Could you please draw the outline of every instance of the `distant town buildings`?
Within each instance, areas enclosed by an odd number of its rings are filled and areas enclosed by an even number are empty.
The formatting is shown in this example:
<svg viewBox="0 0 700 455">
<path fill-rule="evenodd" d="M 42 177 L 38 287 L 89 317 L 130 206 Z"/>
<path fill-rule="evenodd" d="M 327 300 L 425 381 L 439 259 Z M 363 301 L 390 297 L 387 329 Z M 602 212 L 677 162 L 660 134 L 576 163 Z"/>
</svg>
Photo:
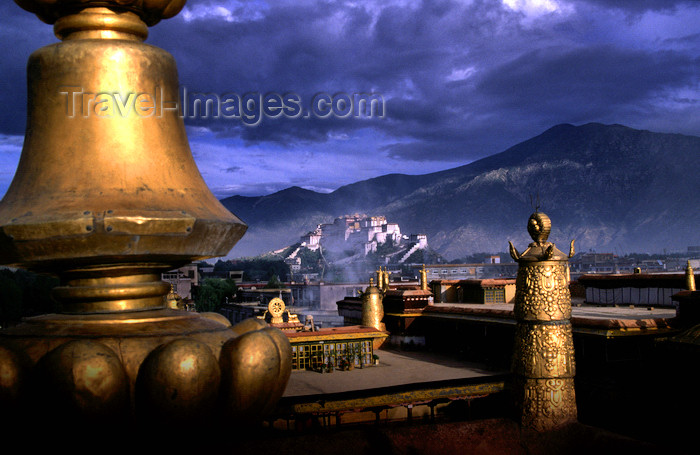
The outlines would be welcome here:
<svg viewBox="0 0 700 455">
<path fill-rule="evenodd" d="M 700 252 L 694 253 L 690 250 L 696 247 L 688 247 L 688 256 L 682 255 L 664 257 L 660 257 L 653 259 L 638 259 L 635 255 L 621 256 L 611 253 L 598 253 L 592 252 L 576 254 L 569 262 L 571 273 L 574 278 L 586 274 L 623 274 L 634 273 L 636 268 L 639 272 L 648 273 L 658 273 L 683 271 L 688 260 L 690 260 L 694 267 L 700 264 L 700 260 L 693 257 L 700 257 Z"/>
<path fill-rule="evenodd" d="M 186 301 L 193 300 L 192 289 L 199 285 L 200 274 L 196 264 L 188 264 L 188 265 L 166 272 L 161 275 L 161 279 L 172 286 L 173 292 Z"/>
<path fill-rule="evenodd" d="M 489 263 L 449 264 L 426 264 L 425 267 L 427 274 L 428 281 L 441 280 L 455 280 L 478 279 L 508 277 L 516 277 L 518 264 L 514 262 L 500 263 L 500 256 L 490 256 Z M 421 267 L 414 266 L 415 271 Z"/>
<path fill-rule="evenodd" d="M 483 255 L 481 262 L 409 264 L 403 261 L 415 251 L 427 247 L 427 236 L 420 234 L 403 235 L 397 223 L 390 223 L 382 216 L 356 215 L 338 217 L 333 223 L 323 224 L 303 237 L 304 242 L 287 249 L 285 261 L 291 271 L 279 288 L 269 289 L 259 279 L 243 282 L 243 271 L 201 263 L 194 263 L 162 274 L 162 279 L 172 285 L 172 290 L 180 299 L 193 305 L 194 289 L 208 278 L 233 279 L 238 285 L 238 294 L 222 303 L 220 311 L 233 323 L 252 317 L 260 316 L 271 298 L 280 298 L 303 319 L 312 318 L 319 327 L 337 327 L 343 324 L 343 316 L 339 314 L 337 302 L 356 300 L 366 286 L 366 280 L 376 271 L 363 269 L 346 281 L 324 281 L 322 273 L 311 273 L 302 263 L 305 247 L 322 255 L 320 246 L 332 245 L 345 251 L 356 247 L 354 256 L 347 256 L 347 261 L 362 261 L 365 255 L 387 242 L 403 248 L 381 248 L 382 252 L 392 251 L 383 269 L 390 284 L 397 289 L 418 281 L 423 269 L 434 303 L 512 303 L 518 264 L 497 254 Z M 669 307 L 676 305 L 671 296 L 685 289 L 683 270 L 689 265 L 695 270 L 700 270 L 700 247 L 688 247 L 687 254 L 674 253 L 670 256 L 637 254 L 619 256 L 613 253 L 581 252 L 569 260 L 572 291 L 583 303 L 602 306 L 639 305 Z"/>
<path fill-rule="evenodd" d="M 595 305 L 620 305 L 663 306 L 672 307 L 676 305 L 672 297 L 682 291 L 687 289 L 686 277 L 684 273 L 638 273 L 616 274 L 596 274 L 584 275 L 578 278 L 578 283 L 585 288 L 585 303 Z"/>
<path fill-rule="evenodd" d="M 292 283 L 282 283 L 282 288 L 267 288 L 258 283 L 243 283 L 238 285 L 238 290 L 234 300 L 223 302 L 219 312 L 225 316 L 233 323 L 252 317 L 260 316 L 272 299 L 279 298 L 289 307 L 303 319 L 310 316 L 319 327 L 343 326 L 343 319 L 338 315 L 336 302 L 347 296 L 357 296 L 363 289 L 363 283 L 345 284 L 323 283 L 318 282 L 308 283 Z"/>
<path fill-rule="evenodd" d="M 430 287 L 434 296 L 434 303 L 463 303 L 486 304 L 496 304 L 513 303 L 515 295 L 516 279 L 501 279 L 491 278 L 489 279 L 436 280 L 430 281 Z"/>
</svg>

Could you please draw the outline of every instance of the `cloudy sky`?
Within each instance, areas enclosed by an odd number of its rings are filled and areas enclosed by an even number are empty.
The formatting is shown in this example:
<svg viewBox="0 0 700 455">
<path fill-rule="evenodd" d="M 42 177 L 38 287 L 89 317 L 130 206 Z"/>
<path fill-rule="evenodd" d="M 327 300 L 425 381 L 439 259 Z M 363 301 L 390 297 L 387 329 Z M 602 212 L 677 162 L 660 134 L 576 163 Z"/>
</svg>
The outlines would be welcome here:
<svg viewBox="0 0 700 455">
<path fill-rule="evenodd" d="M 189 0 L 180 14 L 151 28 L 147 42 L 170 51 L 177 61 L 181 87 L 190 93 L 294 95 L 304 113 L 321 94 L 335 95 L 337 115 L 282 115 L 276 118 L 263 114 L 255 126 L 234 116 L 216 119 L 199 117 L 186 120 L 191 148 L 205 180 L 217 196 L 267 194 L 293 185 L 328 192 L 344 184 L 389 173 L 420 174 L 454 167 L 505 149 L 560 123 L 618 123 L 639 129 L 700 135 L 700 2 L 664 0 L 240 0 Z M 21 149 L 26 118 L 25 65 L 31 51 L 56 41 L 51 27 L 7 0 L 0 7 L 0 194 L 4 194 L 13 176 Z M 384 116 L 343 115 L 343 96 L 373 93 L 384 101 Z"/>
</svg>

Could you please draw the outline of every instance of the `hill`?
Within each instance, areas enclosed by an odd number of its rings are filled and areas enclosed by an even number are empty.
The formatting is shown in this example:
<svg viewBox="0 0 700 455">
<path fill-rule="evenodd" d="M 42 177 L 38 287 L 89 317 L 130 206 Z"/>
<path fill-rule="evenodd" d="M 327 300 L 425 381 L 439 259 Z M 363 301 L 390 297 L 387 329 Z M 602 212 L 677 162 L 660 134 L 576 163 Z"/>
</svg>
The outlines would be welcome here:
<svg viewBox="0 0 700 455">
<path fill-rule="evenodd" d="M 391 174 L 351 184 L 325 194 L 294 187 L 261 197 L 235 196 L 221 200 L 224 205 L 249 225 L 249 230 L 232 252 L 232 256 L 254 255 L 295 243 L 302 234 L 342 214 L 358 212 L 383 215 L 400 224 L 403 232 L 426 233 L 431 247 L 447 258 L 456 258 L 480 251 L 504 251 L 509 239 L 521 249 L 529 242 L 525 229 L 526 220 L 533 209 L 531 200 L 539 197 L 540 210 L 548 214 L 554 223 L 551 240 L 563 246 L 576 239 L 579 251 L 593 249 L 618 253 L 677 251 L 700 243 L 700 212 L 694 198 L 699 192 L 700 141 L 698 137 L 637 130 L 620 125 L 592 124 L 577 126 L 566 124 L 558 125 L 505 151 L 457 168 L 424 175 Z"/>
</svg>

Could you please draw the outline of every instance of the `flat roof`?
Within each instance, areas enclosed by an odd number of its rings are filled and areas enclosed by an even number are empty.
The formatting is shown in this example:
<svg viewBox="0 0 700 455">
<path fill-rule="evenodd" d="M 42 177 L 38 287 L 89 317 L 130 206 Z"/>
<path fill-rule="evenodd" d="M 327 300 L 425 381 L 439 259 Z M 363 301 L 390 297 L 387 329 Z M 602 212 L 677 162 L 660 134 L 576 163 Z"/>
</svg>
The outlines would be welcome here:
<svg viewBox="0 0 700 455">
<path fill-rule="evenodd" d="M 607 331 L 614 330 L 634 330 L 638 329 L 651 330 L 670 330 L 673 326 L 673 319 L 677 316 L 675 308 L 663 308 L 647 306 L 608 306 L 578 305 L 574 303 L 570 320 L 574 330 L 585 331 L 586 329 Z M 515 323 L 513 312 L 514 304 L 478 304 L 456 303 L 436 303 L 425 308 L 422 315 L 429 317 L 463 317 L 478 320 L 500 321 L 511 324 Z"/>
<path fill-rule="evenodd" d="M 302 397 L 353 392 L 376 393 L 386 393 L 388 388 L 411 386 L 413 388 L 434 388 L 440 384 L 453 386 L 457 383 L 478 383 L 501 382 L 509 372 L 488 370 L 485 366 L 446 355 L 423 351 L 402 351 L 391 349 L 380 349 L 375 351 L 379 358 L 379 364 L 346 371 L 336 371 L 332 373 L 321 373 L 304 370 L 293 370 L 282 398 Z"/>
<path fill-rule="evenodd" d="M 380 331 L 374 328 L 355 325 L 352 326 L 331 327 L 321 328 L 316 331 L 295 331 L 285 332 L 291 343 L 307 342 L 322 341 L 326 340 L 331 341 L 341 339 L 356 339 L 379 338 L 386 338 L 389 332 Z"/>
<path fill-rule="evenodd" d="M 481 279 L 454 279 L 456 280 L 441 279 L 431 280 L 430 284 L 434 283 L 443 284 L 456 284 L 475 285 L 485 287 L 492 286 L 496 286 L 513 285 L 517 282 L 515 278 L 485 278 Z"/>
<path fill-rule="evenodd" d="M 662 272 L 660 273 L 630 273 L 608 274 L 585 274 L 580 276 L 577 280 L 580 284 L 587 287 L 602 288 L 637 287 L 647 287 L 686 288 L 685 282 L 686 278 L 684 272 Z M 700 273 L 694 274 L 696 280 L 700 280 Z"/>
</svg>

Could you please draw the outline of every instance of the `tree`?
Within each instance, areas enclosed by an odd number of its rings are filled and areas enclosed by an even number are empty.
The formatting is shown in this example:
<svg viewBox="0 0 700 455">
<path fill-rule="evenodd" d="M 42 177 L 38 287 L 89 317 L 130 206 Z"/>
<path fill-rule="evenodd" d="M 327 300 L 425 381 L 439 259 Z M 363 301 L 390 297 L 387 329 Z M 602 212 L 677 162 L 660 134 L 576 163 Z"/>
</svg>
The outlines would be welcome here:
<svg viewBox="0 0 700 455">
<path fill-rule="evenodd" d="M 215 312 L 219 310 L 226 297 L 233 298 L 237 291 L 237 287 L 234 281 L 230 279 L 208 278 L 203 280 L 202 284 L 194 289 L 194 295 L 195 307 L 198 312 Z"/>
<path fill-rule="evenodd" d="M 302 267 L 306 267 L 311 268 L 318 267 L 318 263 L 321 258 L 320 248 L 315 250 L 311 250 L 307 248 L 302 248 L 296 255 L 301 258 L 301 263 Z"/>
<path fill-rule="evenodd" d="M 272 275 L 272 276 L 264 287 L 266 289 L 278 289 L 285 288 L 283 284 L 279 279 L 277 275 Z"/>
</svg>

